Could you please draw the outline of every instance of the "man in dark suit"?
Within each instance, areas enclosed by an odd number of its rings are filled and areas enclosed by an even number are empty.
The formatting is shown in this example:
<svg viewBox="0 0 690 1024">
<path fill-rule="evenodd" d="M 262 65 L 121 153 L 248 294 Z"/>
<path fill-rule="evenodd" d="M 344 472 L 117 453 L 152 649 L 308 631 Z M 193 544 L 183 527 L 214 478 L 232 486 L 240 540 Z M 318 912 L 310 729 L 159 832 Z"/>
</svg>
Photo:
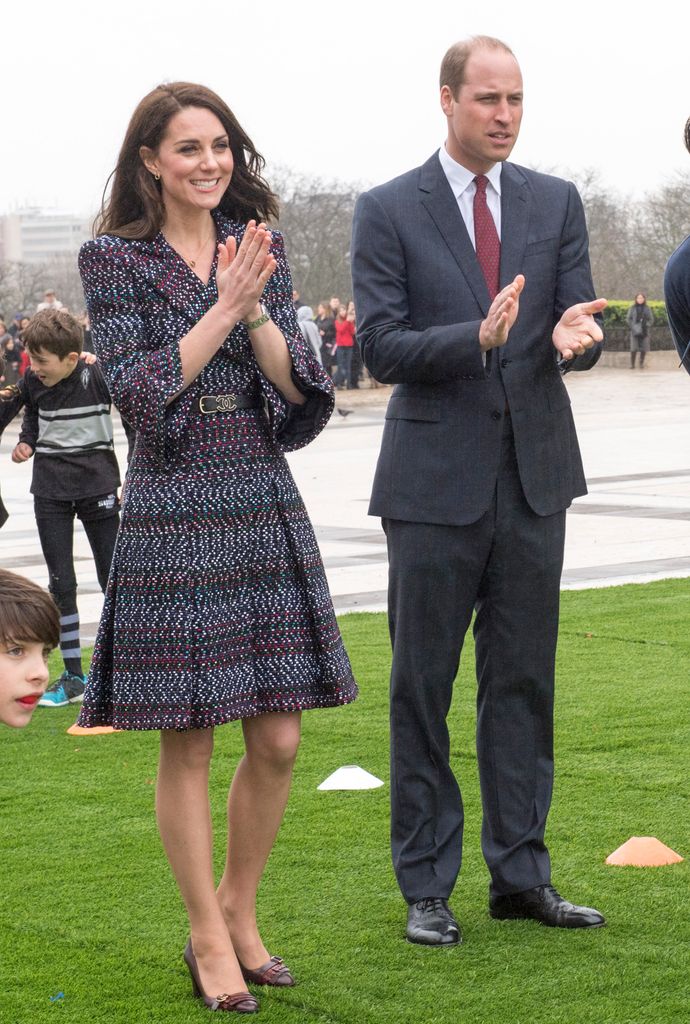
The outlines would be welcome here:
<svg viewBox="0 0 690 1024">
<path fill-rule="evenodd" d="M 460 867 L 463 819 L 461 793 L 449 763 L 450 747 L 446 720 L 465 633 L 474 608 L 478 688 L 477 746 L 483 807 L 482 849 L 491 875 L 489 910 L 494 918 L 533 918 L 551 926 L 592 927 L 605 923 L 598 911 L 568 904 L 551 885 L 549 855 L 543 839 L 553 780 L 553 682 L 566 507 L 587 490 L 562 370 L 588 370 L 600 356 L 602 332 L 594 316 L 607 304 L 594 298 L 583 207 L 573 184 L 505 162 L 517 138 L 522 114 L 522 78 L 513 53 L 497 39 L 478 37 L 452 46 L 442 62 L 440 102 L 448 124 L 447 142 L 422 166 L 359 197 L 353 222 L 352 269 L 362 358 L 375 379 L 397 385 L 389 402 L 370 510 L 383 519 L 389 550 L 389 621 L 393 650 L 391 685 L 391 780 L 393 864 L 408 907 L 407 939 L 440 946 L 459 942 L 462 934 L 448 903 Z"/>
</svg>

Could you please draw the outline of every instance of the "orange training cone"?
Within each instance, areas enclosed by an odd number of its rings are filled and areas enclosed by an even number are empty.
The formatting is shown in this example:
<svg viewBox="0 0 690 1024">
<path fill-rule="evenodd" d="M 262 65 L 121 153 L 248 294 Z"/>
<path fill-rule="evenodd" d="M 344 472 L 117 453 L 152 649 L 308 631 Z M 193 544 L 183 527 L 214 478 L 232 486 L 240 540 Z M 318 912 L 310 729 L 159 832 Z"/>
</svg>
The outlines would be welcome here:
<svg viewBox="0 0 690 1024">
<path fill-rule="evenodd" d="M 681 862 L 684 858 L 654 837 L 632 837 L 623 844 L 606 858 L 605 864 L 621 866 L 656 867 Z"/>
<path fill-rule="evenodd" d="M 121 731 L 109 726 L 101 726 L 88 728 L 80 726 L 75 723 L 66 732 L 71 735 L 86 736 L 115 733 Z"/>
</svg>

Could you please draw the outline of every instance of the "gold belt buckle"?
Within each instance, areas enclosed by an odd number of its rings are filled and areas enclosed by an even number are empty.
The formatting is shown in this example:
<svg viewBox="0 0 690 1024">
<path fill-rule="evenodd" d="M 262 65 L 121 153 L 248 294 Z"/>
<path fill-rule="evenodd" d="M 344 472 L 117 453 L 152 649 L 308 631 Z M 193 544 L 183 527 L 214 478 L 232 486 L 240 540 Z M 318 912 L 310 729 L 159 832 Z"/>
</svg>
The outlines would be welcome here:
<svg viewBox="0 0 690 1024">
<path fill-rule="evenodd" d="M 200 399 L 200 411 L 205 414 L 220 412 L 232 412 L 237 409 L 236 398 L 235 394 L 226 394 L 228 395 L 208 396 L 202 396 Z M 216 406 L 215 409 L 208 409 L 204 407 L 204 403 L 211 399 L 215 399 Z"/>
</svg>

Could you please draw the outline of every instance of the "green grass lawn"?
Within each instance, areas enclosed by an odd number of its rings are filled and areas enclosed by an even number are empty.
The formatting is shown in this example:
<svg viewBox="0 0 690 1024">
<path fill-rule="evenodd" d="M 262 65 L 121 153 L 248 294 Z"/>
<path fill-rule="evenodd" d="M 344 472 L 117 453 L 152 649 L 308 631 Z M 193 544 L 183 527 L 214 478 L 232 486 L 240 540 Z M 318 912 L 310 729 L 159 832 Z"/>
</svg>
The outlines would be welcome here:
<svg viewBox="0 0 690 1024">
<path fill-rule="evenodd" d="M 285 957 L 300 982 L 292 991 L 261 990 L 261 1019 L 279 1024 L 537 1024 L 541 1023 L 679 1024 L 688 1019 L 690 948 L 688 861 L 661 870 L 605 867 L 604 857 L 632 835 L 654 835 L 686 857 L 690 854 L 688 792 L 690 641 L 690 580 L 564 593 L 558 666 L 556 787 L 548 834 L 556 885 L 568 899 L 599 907 L 609 919 L 605 930 L 564 932 L 528 922 L 493 922 L 487 912 L 488 877 L 479 848 L 480 810 L 473 741 L 475 683 L 469 637 L 451 714 L 454 761 L 467 806 L 464 867 L 452 902 L 465 934 L 464 946 L 446 950 L 426 949 L 403 942 L 405 908 L 393 879 L 388 850 L 388 788 L 356 793 L 321 793 L 316 787 L 336 766 L 355 763 L 388 780 L 387 680 L 390 660 L 384 615 L 346 615 L 340 622 L 362 691 L 352 707 L 304 714 L 304 737 L 287 815 L 260 892 L 260 921 L 270 950 Z M 186 936 L 184 912 L 160 846 L 153 815 L 158 736 L 141 732 L 84 738 L 65 735 L 76 716 L 74 708 L 37 710 L 27 730 L 1 730 L 0 845 L 0 1020 L 3 1024 L 56 1022 L 183 1022 L 204 1020 L 207 1011 L 193 998 L 181 956 Z M 212 779 L 218 866 L 222 863 L 224 796 L 241 748 L 240 727 L 235 724 L 217 730 Z"/>
</svg>

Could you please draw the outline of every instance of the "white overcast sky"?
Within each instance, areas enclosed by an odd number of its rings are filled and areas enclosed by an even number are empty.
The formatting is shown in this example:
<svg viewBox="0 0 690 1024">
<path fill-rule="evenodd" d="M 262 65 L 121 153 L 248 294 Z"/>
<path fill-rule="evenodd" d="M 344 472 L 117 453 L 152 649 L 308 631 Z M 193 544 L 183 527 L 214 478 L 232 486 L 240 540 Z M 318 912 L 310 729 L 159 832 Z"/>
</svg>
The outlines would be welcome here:
<svg viewBox="0 0 690 1024">
<path fill-rule="evenodd" d="M 321 178 L 375 184 L 423 162 L 445 137 L 445 122 L 438 104 L 438 67 L 449 43 L 470 34 L 496 34 L 510 45 L 521 63 L 525 85 L 525 110 L 521 135 L 512 155 L 517 162 L 561 172 L 595 167 L 608 187 L 637 197 L 660 186 L 678 170 L 690 170 L 690 157 L 683 147 L 682 130 L 690 111 L 690 17 L 685 0 L 659 0 L 655 3 L 582 0 L 505 2 L 350 0 L 346 3 L 263 0 L 87 0 L 8 0 L 2 13 L 0 213 L 28 203 L 88 214 L 95 210 L 137 100 L 161 81 L 183 79 L 205 83 L 223 96 L 267 160 Z"/>
</svg>

